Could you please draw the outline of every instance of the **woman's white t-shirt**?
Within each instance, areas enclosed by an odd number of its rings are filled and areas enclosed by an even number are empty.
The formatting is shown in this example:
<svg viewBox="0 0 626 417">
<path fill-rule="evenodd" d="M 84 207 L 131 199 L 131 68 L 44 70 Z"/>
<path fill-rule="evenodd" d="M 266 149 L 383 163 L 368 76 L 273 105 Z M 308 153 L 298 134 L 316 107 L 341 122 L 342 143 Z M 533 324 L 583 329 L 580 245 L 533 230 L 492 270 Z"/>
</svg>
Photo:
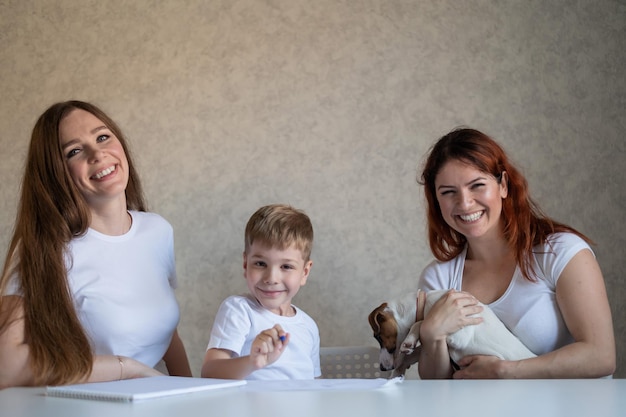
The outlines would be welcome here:
<svg viewBox="0 0 626 417">
<path fill-rule="evenodd" d="M 546 354 L 574 341 L 566 326 L 556 300 L 556 284 L 567 263 L 580 251 L 586 249 L 591 250 L 588 244 L 577 235 L 570 233 L 558 233 L 550 236 L 547 242 L 533 249 L 537 282 L 532 282 L 524 278 L 517 266 L 509 286 L 503 295 L 489 306 L 511 332 L 517 336 L 531 351 L 538 355 Z M 464 265 L 467 247 L 461 254 L 447 262 L 434 261 L 425 268 L 419 280 L 418 287 L 424 291 L 446 289 L 461 290 Z"/>
<path fill-rule="evenodd" d="M 167 221 L 157 214 L 131 211 L 132 223 L 130 230 L 122 236 L 108 236 L 89 228 L 84 236 L 75 238 L 69 243 L 66 263 L 68 271 L 68 283 L 79 319 L 91 343 L 95 355 L 109 354 L 127 356 L 153 367 L 163 358 L 179 320 L 179 309 L 174 293 L 177 284 L 174 255 L 173 229 Z M 13 277 L 6 294 L 20 294 L 17 282 L 17 277 Z"/>
</svg>

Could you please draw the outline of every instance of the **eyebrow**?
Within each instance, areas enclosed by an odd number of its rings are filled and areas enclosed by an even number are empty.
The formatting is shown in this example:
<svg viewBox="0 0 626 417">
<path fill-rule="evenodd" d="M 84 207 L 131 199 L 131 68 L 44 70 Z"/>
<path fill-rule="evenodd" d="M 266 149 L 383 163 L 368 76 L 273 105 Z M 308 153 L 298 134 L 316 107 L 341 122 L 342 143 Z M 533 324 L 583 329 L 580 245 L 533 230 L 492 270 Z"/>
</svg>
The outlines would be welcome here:
<svg viewBox="0 0 626 417">
<path fill-rule="evenodd" d="M 108 126 L 102 125 L 92 129 L 89 133 L 92 135 L 102 130 L 108 130 Z M 62 149 L 64 149 L 80 141 L 78 140 L 80 139 L 72 139 L 62 145 Z"/>
<path fill-rule="evenodd" d="M 478 181 L 483 181 L 487 180 L 487 177 L 481 177 L 478 177 L 464 184 L 466 186 L 470 185 Z M 440 185 L 436 188 L 438 189 L 447 188 L 455 188 L 454 186 L 450 185 Z"/>
<path fill-rule="evenodd" d="M 255 260 L 266 260 L 268 259 L 264 255 L 252 253 L 252 254 L 248 255 Z M 297 263 L 299 259 L 295 259 L 283 258 L 278 260 L 279 263 Z"/>
</svg>

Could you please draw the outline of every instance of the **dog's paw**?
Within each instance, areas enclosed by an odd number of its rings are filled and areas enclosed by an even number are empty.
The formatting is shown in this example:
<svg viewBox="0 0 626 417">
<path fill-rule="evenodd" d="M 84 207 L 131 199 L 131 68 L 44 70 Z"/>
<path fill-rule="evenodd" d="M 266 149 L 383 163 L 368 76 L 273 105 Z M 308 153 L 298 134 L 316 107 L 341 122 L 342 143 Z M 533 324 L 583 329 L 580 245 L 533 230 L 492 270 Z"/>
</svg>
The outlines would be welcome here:
<svg viewBox="0 0 626 417">
<path fill-rule="evenodd" d="M 408 355 L 412 354 L 417 346 L 418 338 L 411 334 L 409 334 L 400 345 L 400 350 L 402 354 Z"/>
<path fill-rule="evenodd" d="M 407 335 L 403 341 L 400 346 L 400 351 L 407 355 L 411 355 L 419 345 L 419 335 L 422 321 L 418 321 L 413 324 L 410 329 Z"/>
<path fill-rule="evenodd" d="M 394 369 L 391 374 L 389 378 L 392 379 L 398 377 L 404 376 L 406 369 Z"/>
<path fill-rule="evenodd" d="M 404 343 L 402 343 L 400 351 L 404 354 L 407 355 L 411 355 L 413 352 L 415 348 L 415 346 L 410 344 Z"/>
</svg>

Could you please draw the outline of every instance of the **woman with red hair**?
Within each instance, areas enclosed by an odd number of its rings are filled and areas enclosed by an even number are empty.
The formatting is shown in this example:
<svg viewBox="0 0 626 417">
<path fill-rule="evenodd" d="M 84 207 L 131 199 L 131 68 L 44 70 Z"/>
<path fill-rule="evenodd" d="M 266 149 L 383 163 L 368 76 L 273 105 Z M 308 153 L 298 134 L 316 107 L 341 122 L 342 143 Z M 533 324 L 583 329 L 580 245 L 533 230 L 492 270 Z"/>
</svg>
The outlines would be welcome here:
<svg viewBox="0 0 626 417">
<path fill-rule="evenodd" d="M 481 131 L 463 128 L 455 130 L 438 140 L 430 152 L 421 175 L 428 207 L 427 211 L 429 243 L 436 260 L 426 267 L 418 281 L 421 290 L 451 289 L 432 309 L 421 327 L 420 336 L 422 351 L 419 362 L 419 370 L 421 378 L 575 378 L 608 376 L 614 372 L 616 364 L 615 344 L 610 307 L 601 270 L 590 247 L 590 240 L 572 227 L 555 221 L 542 213 L 529 194 L 527 181 L 509 160 L 501 146 Z M 479 324 L 482 319 L 473 315 L 481 311 L 478 301 L 488 305 L 502 321 L 537 357 L 518 361 L 507 361 L 491 356 L 466 356 L 457 365 L 450 361 L 445 337 L 465 326 Z"/>
</svg>

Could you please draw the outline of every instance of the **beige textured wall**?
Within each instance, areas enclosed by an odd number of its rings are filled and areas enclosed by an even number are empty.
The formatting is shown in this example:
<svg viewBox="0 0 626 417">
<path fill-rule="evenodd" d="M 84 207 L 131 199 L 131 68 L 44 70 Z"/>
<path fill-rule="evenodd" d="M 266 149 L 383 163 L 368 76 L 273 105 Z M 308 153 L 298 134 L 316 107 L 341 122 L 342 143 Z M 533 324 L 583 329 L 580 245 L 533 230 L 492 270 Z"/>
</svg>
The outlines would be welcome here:
<svg viewBox="0 0 626 417">
<path fill-rule="evenodd" d="M 130 137 L 152 210 L 164 215 L 174 226 L 182 319 L 180 330 L 197 376 L 213 318 L 222 298 L 245 290 L 241 262 L 243 228 L 250 214 L 263 203 L 286 202 L 307 210 L 314 223 L 316 235 L 312 276 L 294 302 L 318 320 L 323 345 L 374 344 L 365 316 L 378 303 L 405 290 L 414 290 L 419 272 L 431 258 L 426 242 L 422 196 L 415 177 L 425 152 L 436 139 L 458 125 L 478 127 L 501 141 L 527 175 L 534 195 L 549 214 L 584 231 L 597 242 L 596 251 L 609 288 L 619 352 L 619 376 L 626 376 L 625 286 L 623 282 L 625 235 L 624 139 L 626 91 L 624 50 L 626 6 L 618 0 L 573 1 L 341 0 L 52 1 L 0 0 L 0 178 L 0 248 L 4 253 L 13 224 L 24 157 L 32 126 L 39 114 L 53 102 L 73 98 L 95 102 L 111 114 Z"/>
</svg>

